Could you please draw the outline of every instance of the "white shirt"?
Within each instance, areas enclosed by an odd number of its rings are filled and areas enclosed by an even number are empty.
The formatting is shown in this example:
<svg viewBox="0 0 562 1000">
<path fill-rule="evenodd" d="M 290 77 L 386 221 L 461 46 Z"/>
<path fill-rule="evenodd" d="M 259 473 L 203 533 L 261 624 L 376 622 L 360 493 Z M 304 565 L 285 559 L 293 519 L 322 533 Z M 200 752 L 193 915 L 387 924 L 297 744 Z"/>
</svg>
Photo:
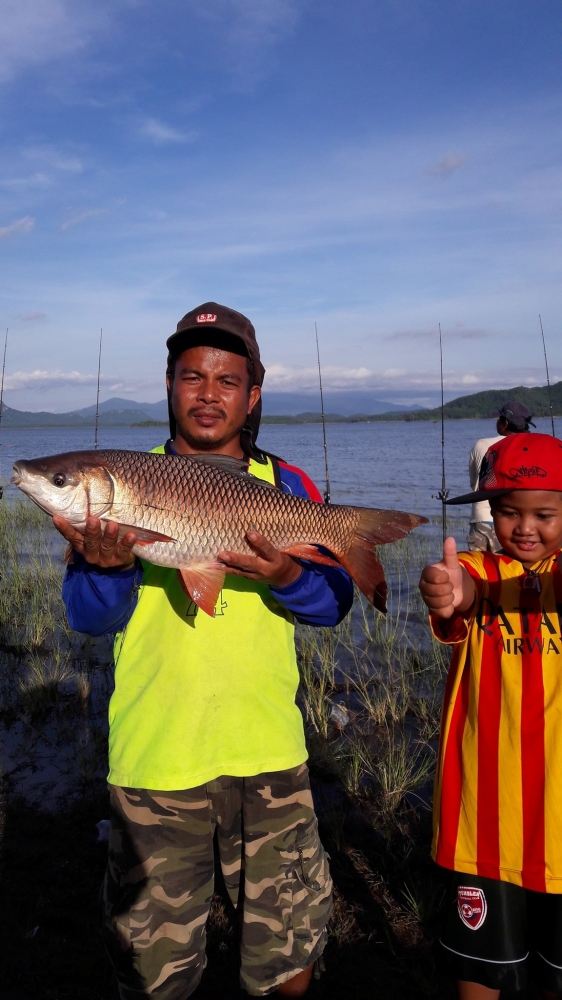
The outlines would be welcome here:
<svg viewBox="0 0 562 1000">
<path fill-rule="evenodd" d="M 480 439 L 476 441 L 470 453 L 468 466 L 471 489 L 475 492 L 478 488 L 479 482 L 479 477 L 482 461 L 489 447 L 503 438 L 502 434 L 494 437 Z M 473 503 L 470 521 L 475 522 L 486 521 L 492 523 L 492 517 L 490 507 L 488 501 L 480 501 Z"/>
</svg>

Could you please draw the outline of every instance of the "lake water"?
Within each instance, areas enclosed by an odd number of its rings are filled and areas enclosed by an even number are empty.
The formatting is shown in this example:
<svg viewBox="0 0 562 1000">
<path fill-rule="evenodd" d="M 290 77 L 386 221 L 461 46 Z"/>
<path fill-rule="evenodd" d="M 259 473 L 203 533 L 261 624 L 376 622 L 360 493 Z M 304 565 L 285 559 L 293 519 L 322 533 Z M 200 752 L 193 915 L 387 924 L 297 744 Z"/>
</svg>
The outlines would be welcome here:
<svg viewBox="0 0 562 1000">
<path fill-rule="evenodd" d="M 441 422 L 387 422 L 327 424 L 326 430 L 332 502 L 408 510 L 436 520 L 441 519 L 441 502 L 436 496 L 442 483 Z M 0 429 L 0 479 L 8 502 L 20 493 L 9 482 L 12 465 L 15 460 L 93 447 L 93 429 L 75 428 L 11 428 L 4 425 Z M 263 447 L 304 469 L 323 491 L 325 482 L 323 437 L 321 424 L 289 425 L 263 424 L 259 440 Z M 495 434 L 494 419 L 480 420 L 454 420 L 445 422 L 445 462 L 446 484 L 450 497 L 469 490 L 467 466 L 469 452 L 475 440 Z M 162 442 L 166 436 L 164 427 L 102 427 L 98 431 L 98 447 L 146 450 Z M 464 544 L 470 507 L 454 507 L 447 510 L 448 530 Z M 536 419 L 538 432 L 551 433 L 550 419 Z M 556 434 L 562 434 L 562 419 L 555 422 Z"/>
</svg>

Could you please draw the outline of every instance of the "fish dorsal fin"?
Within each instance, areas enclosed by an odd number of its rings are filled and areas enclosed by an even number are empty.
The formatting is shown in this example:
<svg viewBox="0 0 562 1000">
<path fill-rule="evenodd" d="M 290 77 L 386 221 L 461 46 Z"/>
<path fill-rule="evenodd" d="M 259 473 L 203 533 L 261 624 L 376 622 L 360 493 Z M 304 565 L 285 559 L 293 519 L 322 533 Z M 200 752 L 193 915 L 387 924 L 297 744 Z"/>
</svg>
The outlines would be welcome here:
<svg viewBox="0 0 562 1000">
<path fill-rule="evenodd" d="M 251 480 L 254 484 L 257 478 L 248 471 L 249 465 L 248 460 L 244 459 L 238 459 L 231 456 L 215 454 L 214 453 L 201 455 L 186 455 L 178 456 L 193 462 L 203 465 L 213 466 L 227 473 Z M 259 484 L 267 488 L 277 489 L 274 484 L 258 479 Z"/>
<path fill-rule="evenodd" d="M 178 456 L 191 462 L 204 465 L 214 466 L 232 474 L 248 474 L 248 461 L 244 459 L 240 459 L 227 455 L 209 453 L 211 454 L 193 454 Z"/>
</svg>

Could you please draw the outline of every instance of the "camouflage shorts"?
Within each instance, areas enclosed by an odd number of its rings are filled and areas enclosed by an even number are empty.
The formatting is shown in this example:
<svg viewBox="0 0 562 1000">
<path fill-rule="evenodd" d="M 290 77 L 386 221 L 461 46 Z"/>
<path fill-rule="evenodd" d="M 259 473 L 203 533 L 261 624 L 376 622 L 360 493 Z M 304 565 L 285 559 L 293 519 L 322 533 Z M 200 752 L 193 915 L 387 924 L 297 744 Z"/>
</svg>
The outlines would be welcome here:
<svg viewBox="0 0 562 1000">
<path fill-rule="evenodd" d="M 230 898 L 241 910 L 241 984 L 251 996 L 264 996 L 314 962 L 322 954 L 326 939 L 326 925 L 331 913 L 331 882 L 326 855 L 319 840 L 306 764 L 289 770 L 247 778 L 222 777 L 202 786 L 182 792 L 163 792 L 111 787 L 112 821 L 104 896 L 106 940 L 118 979 L 122 1000 L 144 997 L 185 1000 L 196 990 L 205 966 L 205 928 L 213 893 L 214 873 L 213 837 L 216 830 L 220 864 Z"/>
</svg>

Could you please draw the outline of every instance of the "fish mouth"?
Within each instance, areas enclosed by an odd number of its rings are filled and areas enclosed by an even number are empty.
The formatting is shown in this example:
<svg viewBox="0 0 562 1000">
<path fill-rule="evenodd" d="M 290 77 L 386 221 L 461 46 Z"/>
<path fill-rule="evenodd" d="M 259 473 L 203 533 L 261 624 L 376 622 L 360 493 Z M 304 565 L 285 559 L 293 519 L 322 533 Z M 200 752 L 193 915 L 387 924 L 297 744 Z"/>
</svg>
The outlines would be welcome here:
<svg viewBox="0 0 562 1000">
<path fill-rule="evenodd" d="M 10 480 L 11 483 L 17 486 L 21 484 L 23 477 L 22 470 L 19 463 L 15 463 L 13 467 L 12 474 Z"/>
<path fill-rule="evenodd" d="M 46 506 L 31 492 L 32 488 L 29 477 L 26 475 L 25 462 L 16 462 L 13 466 L 12 474 L 10 478 L 10 483 L 16 486 L 37 506 L 46 513 L 50 515 L 51 513 L 48 507 Z"/>
</svg>

